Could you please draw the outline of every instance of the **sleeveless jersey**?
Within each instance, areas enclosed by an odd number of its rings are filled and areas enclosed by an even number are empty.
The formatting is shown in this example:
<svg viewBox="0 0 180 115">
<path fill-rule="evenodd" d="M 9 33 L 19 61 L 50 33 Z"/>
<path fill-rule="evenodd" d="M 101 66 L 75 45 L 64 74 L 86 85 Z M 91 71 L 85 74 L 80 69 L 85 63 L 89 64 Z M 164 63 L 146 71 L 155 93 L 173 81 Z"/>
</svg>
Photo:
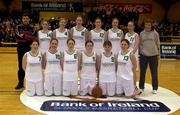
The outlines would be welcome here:
<svg viewBox="0 0 180 115">
<path fill-rule="evenodd" d="M 137 33 L 132 34 L 134 35 L 129 36 L 128 33 L 126 33 L 125 38 L 126 39 L 130 42 L 130 50 L 132 51 L 135 45 L 135 41 L 137 34 Z"/>
<path fill-rule="evenodd" d="M 42 57 L 40 52 L 38 52 L 37 56 L 33 56 L 29 53 L 31 52 L 28 52 L 26 53 L 27 59 L 26 72 L 25 70 L 26 75 L 25 76 L 26 80 L 33 82 L 41 81 L 43 77 L 42 74 L 42 68 L 41 64 L 42 65 L 41 63 Z"/>
<path fill-rule="evenodd" d="M 60 65 L 60 53 L 58 50 L 57 52 L 53 54 L 48 51 L 46 51 L 46 62 L 47 60 L 46 64 L 45 73 L 52 73 L 50 74 L 57 73 L 62 73 L 62 69 Z"/>
<path fill-rule="evenodd" d="M 116 81 L 115 66 L 115 62 L 114 55 L 112 52 L 111 56 L 108 57 L 104 55 L 104 54 L 103 52 L 101 56 L 101 60 L 100 75 L 99 74 L 100 79 L 99 77 L 100 82 L 115 82 Z"/>
<path fill-rule="evenodd" d="M 129 51 L 124 55 L 122 55 L 121 50 L 118 55 L 118 60 L 117 58 L 118 63 L 117 74 L 117 76 L 119 76 L 127 80 L 129 80 L 133 79 L 133 75 L 132 66 L 133 66 L 130 58 L 131 51 Z"/>
<path fill-rule="evenodd" d="M 99 31 L 101 32 L 96 32 L 93 30 L 89 31 L 91 32 L 91 38 L 94 43 L 94 51 L 100 54 L 101 53 L 103 52 L 103 46 L 105 35 L 105 31 L 103 30 Z"/>
<path fill-rule="evenodd" d="M 81 50 L 81 51 L 85 49 L 85 32 L 86 28 L 85 28 L 80 31 L 75 28 L 77 27 L 73 27 L 73 39 L 74 39 L 76 43 L 75 44 L 75 49 L 80 50 Z"/>
<path fill-rule="evenodd" d="M 67 50 L 67 43 L 66 42 L 68 38 L 68 29 L 64 29 L 66 30 L 64 32 L 60 32 L 59 29 L 56 29 L 54 30 L 56 34 L 56 39 L 58 39 L 58 50 L 63 52 L 63 51 Z"/>
<path fill-rule="evenodd" d="M 44 52 L 43 53 L 49 49 L 49 43 L 51 39 L 52 33 L 52 31 L 44 32 L 43 30 L 39 30 L 41 31 L 38 31 L 38 35 L 39 39 L 38 37 L 40 45 L 39 47 L 40 51 Z"/>
<path fill-rule="evenodd" d="M 96 54 L 94 51 L 92 56 L 87 56 L 83 51 L 82 53 L 82 62 L 81 77 L 87 76 L 86 77 L 89 79 L 96 79 Z"/>
<path fill-rule="evenodd" d="M 112 50 L 116 55 L 118 53 L 121 48 L 120 47 L 120 40 L 122 39 L 123 35 L 123 31 L 119 29 L 117 32 L 113 32 L 112 29 L 109 29 L 108 32 L 108 38 L 110 42 L 111 40 L 112 46 Z"/>
<path fill-rule="evenodd" d="M 71 75 L 63 76 L 64 81 L 65 80 L 69 80 L 69 81 L 73 80 L 77 80 L 78 70 L 78 59 L 77 50 L 75 50 L 74 53 L 70 54 L 68 54 L 66 50 L 64 53 L 64 69 L 63 67 L 64 70 L 63 71 L 67 74 L 73 74 L 76 76 L 69 76 Z"/>
</svg>

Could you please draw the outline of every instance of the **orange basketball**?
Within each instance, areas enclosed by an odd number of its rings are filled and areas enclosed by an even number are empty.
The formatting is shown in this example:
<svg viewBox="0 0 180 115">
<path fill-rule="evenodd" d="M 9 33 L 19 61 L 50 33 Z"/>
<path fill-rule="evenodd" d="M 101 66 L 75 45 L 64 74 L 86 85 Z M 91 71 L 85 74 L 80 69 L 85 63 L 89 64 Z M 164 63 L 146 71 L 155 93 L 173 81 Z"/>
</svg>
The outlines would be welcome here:
<svg viewBox="0 0 180 115">
<path fill-rule="evenodd" d="M 92 90 L 92 96 L 96 98 L 98 98 L 102 97 L 102 90 L 97 84 Z"/>
</svg>

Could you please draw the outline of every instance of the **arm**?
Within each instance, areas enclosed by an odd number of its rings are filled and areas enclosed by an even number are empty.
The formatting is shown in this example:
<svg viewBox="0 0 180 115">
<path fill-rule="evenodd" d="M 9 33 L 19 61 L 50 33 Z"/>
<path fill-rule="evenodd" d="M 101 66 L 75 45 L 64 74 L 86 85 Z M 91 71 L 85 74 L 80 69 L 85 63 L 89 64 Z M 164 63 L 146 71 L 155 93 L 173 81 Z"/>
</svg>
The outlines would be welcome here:
<svg viewBox="0 0 180 115">
<path fill-rule="evenodd" d="M 46 67 L 46 62 L 47 62 L 46 58 L 46 54 L 45 52 L 42 56 L 42 68 L 45 69 Z"/>
<path fill-rule="evenodd" d="M 159 35 L 156 31 L 155 33 L 155 40 L 158 51 L 158 56 L 160 56 L 160 40 Z"/>
<path fill-rule="evenodd" d="M 136 70 L 137 64 L 135 55 L 132 53 L 130 56 L 130 57 L 132 64 L 133 67 L 132 68 L 134 81 L 134 86 L 136 87 L 137 76 L 136 75 Z"/>
<path fill-rule="evenodd" d="M 101 59 L 101 55 L 97 55 L 96 53 L 96 66 L 97 76 L 98 82 L 99 80 L 99 75 L 100 71 Z"/>
<path fill-rule="evenodd" d="M 25 53 L 23 57 L 22 63 L 22 67 L 24 71 L 26 70 L 27 62 L 27 54 Z"/>
<path fill-rule="evenodd" d="M 107 33 L 108 32 L 104 31 L 104 39 L 105 41 L 108 40 Z"/>
<path fill-rule="evenodd" d="M 89 39 L 89 34 L 87 33 L 89 33 L 87 29 L 85 31 L 85 41 L 88 41 Z"/>
<path fill-rule="evenodd" d="M 23 34 L 19 32 L 19 25 L 17 25 L 15 31 L 16 31 L 16 35 L 17 35 L 21 38 L 23 38 Z"/>
<path fill-rule="evenodd" d="M 116 54 L 114 55 L 115 61 L 115 70 L 117 73 L 118 63 L 118 59 L 117 61 L 118 57 L 118 54 Z"/>
<path fill-rule="evenodd" d="M 78 71 L 81 71 L 82 67 L 82 60 L 83 62 L 82 57 L 82 53 L 79 52 L 78 55 Z"/>
<path fill-rule="evenodd" d="M 91 30 L 90 32 L 89 30 L 89 40 L 92 40 Z"/>
<path fill-rule="evenodd" d="M 69 29 L 67 31 L 68 35 L 68 39 L 71 38 L 71 33 Z"/>
<path fill-rule="evenodd" d="M 109 40 L 109 29 L 106 33 L 106 40 Z"/>
<path fill-rule="evenodd" d="M 52 38 L 56 38 L 56 32 L 55 29 L 52 33 Z"/>
<path fill-rule="evenodd" d="M 60 57 L 61 62 L 62 72 L 64 68 L 63 69 L 64 57 L 64 52 L 61 53 L 61 59 Z"/>
<path fill-rule="evenodd" d="M 139 41 L 139 36 L 138 33 L 135 37 L 135 45 L 132 52 L 135 54 L 138 48 L 139 48 L 139 44 L 140 40 Z"/>
<path fill-rule="evenodd" d="M 73 39 L 73 28 L 71 28 L 70 31 L 70 38 Z"/>
<path fill-rule="evenodd" d="M 124 40 L 124 33 L 121 29 L 121 31 L 120 42 L 123 38 Z"/>
</svg>

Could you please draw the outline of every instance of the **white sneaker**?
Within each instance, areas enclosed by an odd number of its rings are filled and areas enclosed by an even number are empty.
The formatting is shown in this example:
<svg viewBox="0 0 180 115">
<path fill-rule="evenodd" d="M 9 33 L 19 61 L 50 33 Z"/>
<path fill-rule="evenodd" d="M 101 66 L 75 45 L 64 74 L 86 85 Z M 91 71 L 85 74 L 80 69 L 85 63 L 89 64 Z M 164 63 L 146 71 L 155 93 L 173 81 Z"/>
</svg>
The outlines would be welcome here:
<svg viewBox="0 0 180 115">
<path fill-rule="evenodd" d="M 157 90 L 153 90 L 152 92 L 153 94 L 157 94 Z"/>
<path fill-rule="evenodd" d="M 142 92 L 143 94 L 144 90 L 145 89 L 139 89 L 141 93 Z"/>
</svg>

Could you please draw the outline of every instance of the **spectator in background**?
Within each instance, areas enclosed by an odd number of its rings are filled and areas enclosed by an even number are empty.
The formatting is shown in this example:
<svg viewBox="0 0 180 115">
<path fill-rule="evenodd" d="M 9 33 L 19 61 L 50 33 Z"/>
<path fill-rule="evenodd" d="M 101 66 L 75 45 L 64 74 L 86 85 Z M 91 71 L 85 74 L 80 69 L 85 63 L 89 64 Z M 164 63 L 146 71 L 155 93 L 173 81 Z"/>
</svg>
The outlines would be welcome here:
<svg viewBox="0 0 180 115">
<path fill-rule="evenodd" d="M 144 29 L 140 34 L 140 49 L 139 47 L 140 53 L 140 75 L 139 88 L 143 91 L 145 87 L 144 88 L 145 78 L 146 72 L 148 64 L 149 64 L 150 69 L 151 73 L 152 80 L 153 94 L 155 94 L 157 93 L 158 85 L 158 59 L 160 46 L 159 35 L 154 29 L 152 20 L 148 19 L 144 21 Z"/>
<path fill-rule="evenodd" d="M 24 71 L 22 67 L 22 58 L 25 53 L 30 50 L 30 44 L 34 39 L 35 31 L 33 25 L 30 24 L 29 21 L 30 23 L 30 18 L 28 14 L 23 14 L 22 17 L 22 24 L 18 25 L 17 25 L 16 29 L 16 33 L 19 38 L 19 40 L 17 40 L 17 45 L 18 43 L 17 47 L 18 57 L 18 64 L 19 68 L 18 73 L 18 79 L 19 81 L 16 87 L 15 88 L 15 89 L 19 89 L 24 87 L 23 82 L 24 84 L 24 79 L 25 75 Z"/>
</svg>

